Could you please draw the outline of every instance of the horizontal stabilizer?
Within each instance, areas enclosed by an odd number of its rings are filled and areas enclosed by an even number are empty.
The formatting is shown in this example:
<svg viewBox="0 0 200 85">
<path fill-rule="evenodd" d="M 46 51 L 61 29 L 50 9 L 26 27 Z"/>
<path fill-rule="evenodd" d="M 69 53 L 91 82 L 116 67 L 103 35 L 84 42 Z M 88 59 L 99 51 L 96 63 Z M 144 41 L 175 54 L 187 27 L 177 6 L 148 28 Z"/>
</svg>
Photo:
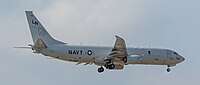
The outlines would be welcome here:
<svg viewBox="0 0 200 85">
<path fill-rule="evenodd" d="M 27 49 L 32 49 L 32 47 L 14 47 L 12 48 L 16 48 Z"/>
</svg>

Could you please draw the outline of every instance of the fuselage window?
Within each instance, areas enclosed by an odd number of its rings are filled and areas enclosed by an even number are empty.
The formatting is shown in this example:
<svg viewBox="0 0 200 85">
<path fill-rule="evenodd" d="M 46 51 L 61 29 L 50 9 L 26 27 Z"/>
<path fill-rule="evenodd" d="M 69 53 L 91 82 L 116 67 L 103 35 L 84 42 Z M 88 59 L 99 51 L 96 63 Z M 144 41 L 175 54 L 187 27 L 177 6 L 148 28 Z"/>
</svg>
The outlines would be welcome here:
<svg viewBox="0 0 200 85">
<path fill-rule="evenodd" d="M 176 55 L 178 55 L 178 53 L 176 52 L 173 53 Z"/>
<path fill-rule="evenodd" d="M 151 53 L 149 50 L 148 52 L 149 56 Z"/>
</svg>

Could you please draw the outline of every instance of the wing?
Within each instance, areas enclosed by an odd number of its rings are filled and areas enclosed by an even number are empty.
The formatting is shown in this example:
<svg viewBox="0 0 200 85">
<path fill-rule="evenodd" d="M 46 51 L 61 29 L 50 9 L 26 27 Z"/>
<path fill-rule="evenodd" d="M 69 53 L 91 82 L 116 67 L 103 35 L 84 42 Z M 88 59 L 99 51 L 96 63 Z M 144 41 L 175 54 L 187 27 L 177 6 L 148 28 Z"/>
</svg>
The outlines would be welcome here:
<svg viewBox="0 0 200 85">
<path fill-rule="evenodd" d="M 109 55 L 107 59 L 111 59 L 113 62 L 118 61 L 124 61 L 124 59 L 128 59 L 125 57 L 128 55 L 126 45 L 124 39 L 118 36 L 114 36 L 116 37 L 116 39 L 113 49 L 112 49 L 110 54 Z M 125 60 L 125 64 L 126 62 L 128 60 Z"/>
</svg>

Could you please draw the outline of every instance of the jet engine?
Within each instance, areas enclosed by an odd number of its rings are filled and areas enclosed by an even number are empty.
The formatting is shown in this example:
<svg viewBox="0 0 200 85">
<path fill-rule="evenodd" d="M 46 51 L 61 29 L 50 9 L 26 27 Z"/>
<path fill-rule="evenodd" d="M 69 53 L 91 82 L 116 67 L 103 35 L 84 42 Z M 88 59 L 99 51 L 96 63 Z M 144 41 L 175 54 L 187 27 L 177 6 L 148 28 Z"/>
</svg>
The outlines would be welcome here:
<svg viewBox="0 0 200 85">
<path fill-rule="evenodd" d="M 124 68 L 124 65 L 116 64 L 115 65 L 114 70 L 120 70 Z"/>
</svg>

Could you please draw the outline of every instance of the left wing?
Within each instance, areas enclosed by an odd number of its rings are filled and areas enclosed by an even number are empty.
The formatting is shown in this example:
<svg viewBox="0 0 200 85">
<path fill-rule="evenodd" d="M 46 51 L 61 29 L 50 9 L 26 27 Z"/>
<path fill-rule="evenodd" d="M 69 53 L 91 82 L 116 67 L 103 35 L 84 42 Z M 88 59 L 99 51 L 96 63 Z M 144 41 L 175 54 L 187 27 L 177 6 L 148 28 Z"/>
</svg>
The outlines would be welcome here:
<svg viewBox="0 0 200 85">
<path fill-rule="evenodd" d="M 105 61 L 109 61 L 106 63 L 112 63 L 117 61 L 121 62 L 119 61 L 123 61 L 123 63 L 126 63 L 127 61 L 127 55 L 128 55 L 126 46 L 125 41 L 124 39 L 118 36 L 115 36 L 116 38 L 115 44 L 112 50 L 111 51 L 111 52 Z"/>
</svg>

